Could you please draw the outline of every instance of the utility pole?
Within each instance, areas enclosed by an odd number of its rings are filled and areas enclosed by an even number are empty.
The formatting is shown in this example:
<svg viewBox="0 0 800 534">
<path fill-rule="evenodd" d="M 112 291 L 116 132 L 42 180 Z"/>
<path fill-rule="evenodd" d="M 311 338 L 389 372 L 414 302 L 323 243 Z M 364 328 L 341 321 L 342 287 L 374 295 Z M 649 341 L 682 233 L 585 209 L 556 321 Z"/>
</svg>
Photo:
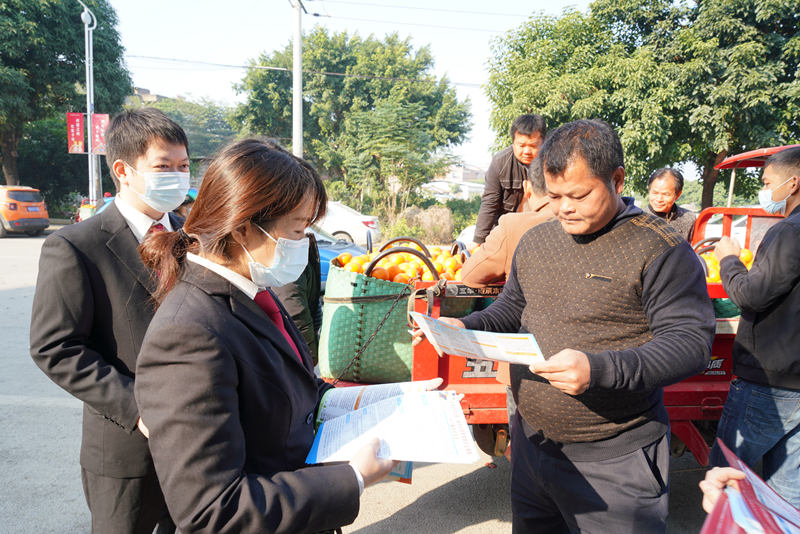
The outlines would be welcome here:
<svg viewBox="0 0 800 534">
<path fill-rule="evenodd" d="M 81 19 L 84 24 L 85 34 L 85 59 L 86 81 L 86 120 L 89 185 L 89 202 L 97 208 L 97 201 L 100 196 L 100 187 L 98 157 L 93 154 L 93 134 L 94 92 L 93 69 L 93 42 L 92 33 L 97 25 L 97 19 L 89 8 L 81 0 L 77 0 L 84 9 L 81 15 Z"/>
<path fill-rule="evenodd" d="M 295 26 L 293 46 L 293 105 L 292 109 L 293 123 L 293 147 L 292 151 L 295 156 L 303 158 L 303 108 L 302 93 L 303 89 L 302 78 L 302 14 L 307 12 L 301 0 L 289 0 L 294 9 L 294 18 Z"/>
</svg>

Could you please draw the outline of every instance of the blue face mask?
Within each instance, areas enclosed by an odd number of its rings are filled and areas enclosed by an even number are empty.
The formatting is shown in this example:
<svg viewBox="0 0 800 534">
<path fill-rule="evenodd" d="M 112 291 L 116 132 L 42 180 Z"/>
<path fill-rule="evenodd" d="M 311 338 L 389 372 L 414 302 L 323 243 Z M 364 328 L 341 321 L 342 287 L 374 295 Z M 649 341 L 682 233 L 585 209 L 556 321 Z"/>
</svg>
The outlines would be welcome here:
<svg viewBox="0 0 800 534">
<path fill-rule="evenodd" d="M 786 201 L 791 194 L 791 191 L 782 201 L 775 201 L 772 199 L 773 191 L 781 187 L 792 179 L 791 177 L 773 189 L 763 189 L 759 191 L 758 198 L 761 208 L 768 213 L 778 213 L 783 214 L 786 207 Z"/>
<path fill-rule="evenodd" d="M 272 265 L 268 267 L 256 261 L 246 248 L 242 245 L 250 261 L 248 265 L 252 282 L 260 287 L 280 287 L 293 282 L 298 279 L 306 267 L 308 262 L 309 239 L 306 237 L 299 240 L 290 240 L 282 238 L 275 239 L 260 226 L 255 225 L 276 244 Z"/>
<path fill-rule="evenodd" d="M 186 172 L 140 172 L 128 164 L 126 164 L 131 170 L 144 177 L 145 190 L 144 194 L 134 191 L 142 201 L 156 211 L 164 213 L 179 207 L 184 200 L 190 187 L 190 173 Z"/>
</svg>

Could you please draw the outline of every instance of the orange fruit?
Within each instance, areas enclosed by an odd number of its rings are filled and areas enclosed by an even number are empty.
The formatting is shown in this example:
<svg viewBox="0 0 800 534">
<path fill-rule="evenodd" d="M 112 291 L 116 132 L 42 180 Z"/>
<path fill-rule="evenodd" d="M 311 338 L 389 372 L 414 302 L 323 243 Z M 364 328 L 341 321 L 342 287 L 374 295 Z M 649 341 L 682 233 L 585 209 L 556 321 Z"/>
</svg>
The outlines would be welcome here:
<svg viewBox="0 0 800 534">
<path fill-rule="evenodd" d="M 441 273 L 441 277 L 448 281 L 455 280 L 455 275 L 450 271 L 443 271 L 445 272 Z"/>
<path fill-rule="evenodd" d="M 400 272 L 391 280 L 395 282 L 407 284 L 410 282 L 411 278 L 407 273 L 401 272 Z"/>
<path fill-rule="evenodd" d="M 396 265 L 392 264 L 385 268 L 387 272 L 389 277 L 388 279 L 393 280 L 401 271 L 399 267 Z"/>
<path fill-rule="evenodd" d="M 380 267 L 376 267 L 371 271 L 370 275 L 374 278 L 384 280 L 391 280 L 386 269 Z"/>
<path fill-rule="evenodd" d="M 346 265 L 350 262 L 352 258 L 352 254 L 348 252 L 343 252 L 337 256 L 337 259 L 342 267 Z"/>
<path fill-rule="evenodd" d="M 359 273 L 363 273 L 363 266 L 361 262 L 355 261 L 350 261 L 344 268 L 346 271 Z"/>
<path fill-rule="evenodd" d="M 454 280 L 459 281 L 463 280 L 462 279 L 462 276 L 461 269 L 460 269 L 456 271 L 454 278 Z"/>
<path fill-rule="evenodd" d="M 428 249 L 431 254 L 431 257 L 435 257 L 440 255 L 442 253 L 442 249 L 438 247 L 431 247 Z"/>
<path fill-rule="evenodd" d="M 443 263 L 443 267 L 448 270 L 454 270 L 458 267 L 459 263 L 456 258 L 452 257 L 446 259 Z"/>
<path fill-rule="evenodd" d="M 433 274 L 428 270 L 426 270 L 422 275 L 422 281 L 433 281 L 435 280 Z"/>
<path fill-rule="evenodd" d="M 752 251 L 746 248 L 742 248 L 739 254 L 740 261 L 741 260 L 745 265 L 752 262 L 754 257 Z"/>
</svg>

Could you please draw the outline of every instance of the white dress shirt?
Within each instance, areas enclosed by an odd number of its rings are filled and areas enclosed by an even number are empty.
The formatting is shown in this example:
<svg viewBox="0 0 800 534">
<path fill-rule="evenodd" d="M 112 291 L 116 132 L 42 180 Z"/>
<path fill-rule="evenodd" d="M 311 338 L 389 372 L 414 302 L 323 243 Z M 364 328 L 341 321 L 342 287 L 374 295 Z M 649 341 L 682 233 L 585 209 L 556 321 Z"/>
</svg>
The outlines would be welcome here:
<svg viewBox="0 0 800 534">
<path fill-rule="evenodd" d="M 129 204 L 121 197 L 117 195 L 114 200 L 116 206 L 125 220 L 138 242 L 141 243 L 149 230 L 153 224 L 161 223 L 164 227 L 166 231 L 174 231 L 169 219 L 168 213 L 164 213 L 159 220 L 155 220 L 135 208 Z"/>
<path fill-rule="evenodd" d="M 192 253 L 188 251 L 186 257 L 187 260 L 202 266 L 214 272 L 227 280 L 237 288 L 247 295 L 249 298 L 254 299 L 257 293 L 263 289 L 254 284 L 251 280 L 228 268 L 214 262 L 208 259 Z"/>
</svg>

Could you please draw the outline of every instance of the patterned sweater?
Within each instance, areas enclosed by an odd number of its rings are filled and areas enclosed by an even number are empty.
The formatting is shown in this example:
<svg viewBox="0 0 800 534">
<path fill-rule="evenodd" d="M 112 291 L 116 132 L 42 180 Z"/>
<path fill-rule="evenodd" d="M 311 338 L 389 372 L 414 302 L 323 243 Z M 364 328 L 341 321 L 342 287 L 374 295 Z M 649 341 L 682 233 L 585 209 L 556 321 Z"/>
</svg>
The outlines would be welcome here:
<svg viewBox="0 0 800 534">
<path fill-rule="evenodd" d="M 668 423 L 660 388 L 702 371 L 707 364 L 714 332 L 714 313 L 706 291 L 702 268 L 687 242 L 670 226 L 629 203 L 603 230 L 589 236 L 573 236 L 564 232 L 557 220 L 534 227 L 521 239 L 505 289 L 493 306 L 464 318 L 467 328 L 497 331 L 528 331 L 534 333 L 546 358 L 567 347 L 587 353 L 591 367 L 591 379 L 588 391 L 574 397 L 561 392 L 523 366 L 512 366 L 512 388 L 528 436 L 546 448 L 555 448 L 574 460 L 595 460 L 620 456 L 654 441 L 666 432 Z"/>
</svg>

